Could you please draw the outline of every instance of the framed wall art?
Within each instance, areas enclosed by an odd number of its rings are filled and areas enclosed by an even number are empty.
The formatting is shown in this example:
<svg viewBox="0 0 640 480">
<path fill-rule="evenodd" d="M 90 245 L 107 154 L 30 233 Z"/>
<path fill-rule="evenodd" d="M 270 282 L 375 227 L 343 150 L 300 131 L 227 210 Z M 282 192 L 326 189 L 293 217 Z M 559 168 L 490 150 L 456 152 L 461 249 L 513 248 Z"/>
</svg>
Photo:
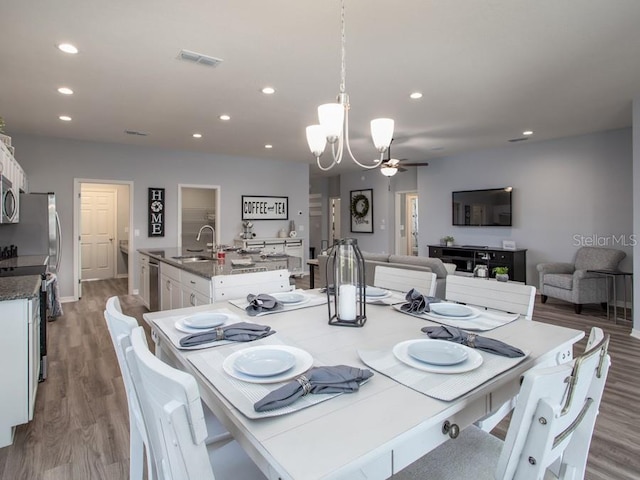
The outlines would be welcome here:
<svg viewBox="0 0 640 480">
<path fill-rule="evenodd" d="M 165 203 L 165 188 L 148 188 L 148 237 L 164 237 L 165 213 L 164 209 Z"/>
<path fill-rule="evenodd" d="M 350 191 L 350 206 L 351 232 L 358 233 L 373 233 L 373 189 L 365 189 L 363 190 L 354 190 Z"/>
<path fill-rule="evenodd" d="M 288 220 L 288 197 L 284 196 L 248 196 L 242 195 L 242 220 Z"/>
</svg>

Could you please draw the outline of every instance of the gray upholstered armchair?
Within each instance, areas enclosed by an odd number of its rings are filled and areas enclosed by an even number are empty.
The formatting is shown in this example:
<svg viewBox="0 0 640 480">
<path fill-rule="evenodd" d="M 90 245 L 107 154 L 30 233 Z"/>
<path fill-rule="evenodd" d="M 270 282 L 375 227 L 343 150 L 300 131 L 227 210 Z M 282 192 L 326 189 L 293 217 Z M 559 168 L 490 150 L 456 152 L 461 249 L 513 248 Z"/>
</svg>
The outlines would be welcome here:
<svg viewBox="0 0 640 480">
<path fill-rule="evenodd" d="M 552 297 L 574 303 L 575 312 L 579 315 L 583 304 L 596 303 L 605 304 L 608 300 L 608 279 L 600 275 L 586 272 L 590 270 L 617 270 L 619 264 L 626 255 L 623 251 L 614 249 L 593 247 L 581 247 L 576 253 L 574 263 L 544 263 L 536 265 L 539 273 L 539 287 L 542 303 L 545 303 L 548 297 Z"/>
</svg>

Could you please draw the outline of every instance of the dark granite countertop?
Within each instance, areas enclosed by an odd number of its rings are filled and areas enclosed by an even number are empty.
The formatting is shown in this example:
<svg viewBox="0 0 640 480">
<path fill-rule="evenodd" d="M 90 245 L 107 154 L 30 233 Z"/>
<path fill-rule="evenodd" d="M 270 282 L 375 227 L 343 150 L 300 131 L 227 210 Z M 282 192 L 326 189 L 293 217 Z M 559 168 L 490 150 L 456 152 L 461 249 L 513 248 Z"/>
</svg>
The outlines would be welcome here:
<svg viewBox="0 0 640 480">
<path fill-rule="evenodd" d="M 19 299 L 31 299 L 39 296 L 40 291 L 41 279 L 40 275 L 30 275 L 26 276 L 0 277 L 0 301 L 14 300 Z"/>
<path fill-rule="evenodd" d="M 10 268 L 31 266 L 42 265 L 46 265 L 49 257 L 46 255 L 23 255 L 17 257 L 0 260 L 0 268 Z"/>
<path fill-rule="evenodd" d="M 225 259 L 213 259 L 211 252 L 194 252 L 181 248 L 173 247 L 171 248 L 141 249 L 137 251 L 160 261 L 194 274 L 207 278 L 220 275 L 224 275 L 281 269 L 287 269 L 287 256 L 264 257 L 260 255 L 241 255 L 236 252 L 225 252 Z M 192 262 L 184 261 L 174 257 L 194 257 L 197 256 L 208 256 L 211 260 Z M 247 265 L 233 265 L 234 261 L 238 263 L 243 262 L 251 263 Z"/>
</svg>

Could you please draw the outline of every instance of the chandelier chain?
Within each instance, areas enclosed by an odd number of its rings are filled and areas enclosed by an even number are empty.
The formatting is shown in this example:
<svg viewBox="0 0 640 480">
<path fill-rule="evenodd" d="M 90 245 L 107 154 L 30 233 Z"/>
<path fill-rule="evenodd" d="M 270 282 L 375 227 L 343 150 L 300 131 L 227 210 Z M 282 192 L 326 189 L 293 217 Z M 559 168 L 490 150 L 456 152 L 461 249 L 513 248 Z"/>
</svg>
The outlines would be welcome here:
<svg viewBox="0 0 640 480">
<path fill-rule="evenodd" d="M 342 0 L 341 15 L 341 74 L 340 93 L 343 94 L 346 92 L 346 38 L 345 29 L 346 31 L 345 22 L 345 2 L 346 1 Z"/>
</svg>

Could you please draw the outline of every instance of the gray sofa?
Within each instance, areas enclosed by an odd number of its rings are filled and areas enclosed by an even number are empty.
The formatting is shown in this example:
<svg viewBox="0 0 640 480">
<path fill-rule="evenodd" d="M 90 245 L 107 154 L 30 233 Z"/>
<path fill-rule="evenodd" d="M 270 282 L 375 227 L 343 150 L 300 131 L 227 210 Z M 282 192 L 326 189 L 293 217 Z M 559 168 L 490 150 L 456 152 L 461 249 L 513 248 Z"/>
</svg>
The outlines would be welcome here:
<svg viewBox="0 0 640 480">
<path fill-rule="evenodd" d="M 576 253 L 574 263 L 544 263 L 536 265 L 539 273 L 539 283 L 542 303 L 545 303 L 548 297 L 556 298 L 573 303 L 576 314 L 581 314 L 582 304 L 598 303 L 605 304 L 608 300 L 608 279 L 600 275 L 588 272 L 588 270 L 617 270 L 619 264 L 626 255 L 623 251 L 614 249 L 594 247 L 581 247 Z"/>
<path fill-rule="evenodd" d="M 364 252 L 361 252 L 365 261 L 365 277 L 367 285 L 374 285 L 375 270 L 376 266 L 381 265 L 391 267 L 422 271 L 432 272 L 436 274 L 436 290 L 435 295 L 443 299 L 445 295 L 445 284 L 448 271 L 443 262 L 437 258 L 412 256 L 406 255 L 394 255 Z M 323 287 L 327 285 L 327 276 L 326 267 L 328 255 L 318 255 L 320 280 L 319 286 Z M 332 272 L 328 272 L 329 276 L 329 284 L 333 282 Z"/>
</svg>

